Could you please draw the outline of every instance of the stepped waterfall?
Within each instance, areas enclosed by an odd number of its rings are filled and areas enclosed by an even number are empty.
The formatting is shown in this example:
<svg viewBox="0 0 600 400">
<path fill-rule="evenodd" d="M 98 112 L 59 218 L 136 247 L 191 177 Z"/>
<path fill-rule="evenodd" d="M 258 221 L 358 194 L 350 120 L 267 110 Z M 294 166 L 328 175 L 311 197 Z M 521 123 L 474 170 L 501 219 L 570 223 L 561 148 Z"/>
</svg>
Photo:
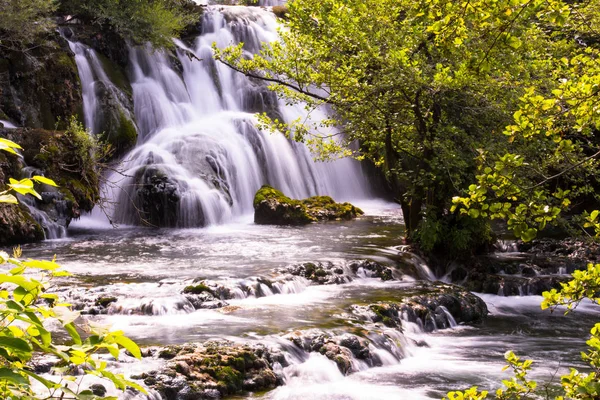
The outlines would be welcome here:
<svg viewBox="0 0 600 400">
<path fill-rule="evenodd" d="M 285 121 L 309 117 L 301 105 L 289 106 L 280 101 L 263 83 L 248 78 L 213 59 L 211 45 L 216 42 L 219 48 L 242 42 L 248 54 L 258 52 L 262 42 L 277 40 L 277 21 L 269 10 L 257 7 L 209 6 L 204 14 L 201 34 L 191 43 L 176 42 L 175 54 L 144 47 L 130 48 L 130 74 L 133 96 L 134 116 L 125 115 L 137 124 L 138 142 L 134 150 L 124 156 L 122 166 L 107 181 L 119 183 L 107 188 L 113 222 L 133 225 L 145 222 L 161 226 L 194 227 L 223 223 L 251 212 L 253 196 L 262 184 L 269 184 L 298 199 L 316 195 L 329 195 L 338 200 L 364 198 L 368 196 L 368 184 L 357 162 L 348 159 L 329 162 L 315 162 L 307 147 L 282 136 L 257 129 L 255 113 L 264 112 Z M 97 95 L 99 88 L 112 91 L 117 100 L 125 97 L 106 75 L 94 51 L 81 43 L 71 43 L 80 73 L 84 94 L 84 108 L 86 127 L 96 134 L 103 118 Z M 324 113 L 313 112 L 310 118 L 324 118 Z"/>
</svg>

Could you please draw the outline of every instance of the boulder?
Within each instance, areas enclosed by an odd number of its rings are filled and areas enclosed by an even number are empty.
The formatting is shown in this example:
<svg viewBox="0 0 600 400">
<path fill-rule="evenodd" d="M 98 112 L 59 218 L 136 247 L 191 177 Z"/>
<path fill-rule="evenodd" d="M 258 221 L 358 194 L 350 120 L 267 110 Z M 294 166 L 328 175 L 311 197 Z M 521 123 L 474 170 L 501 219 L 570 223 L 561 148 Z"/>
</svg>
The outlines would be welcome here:
<svg viewBox="0 0 600 400">
<path fill-rule="evenodd" d="M 280 191 L 269 186 L 265 185 L 256 193 L 254 200 L 255 218 L 255 223 L 259 224 L 282 225 L 302 225 L 320 221 L 343 220 L 349 220 L 363 214 L 363 211 L 349 203 L 336 203 L 330 196 L 317 196 L 302 200 L 298 200 L 292 199 L 286 196 Z"/>
<path fill-rule="evenodd" d="M 474 323 L 482 321 L 488 314 L 487 305 L 482 299 L 458 286 L 439 283 L 425 283 L 406 291 L 403 296 L 399 294 L 397 298 L 366 305 L 353 305 L 351 309 L 353 313 L 361 318 L 390 327 L 401 329 L 403 320 L 419 324 L 427 332 L 451 327 L 453 322 L 460 323 Z"/>
<path fill-rule="evenodd" d="M 158 352 L 158 356 L 169 360 L 164 368 L 132 377 L 134 379 L 142 379 L 146 386 L 158 392 L 163 399 L 169 400 L 192 399 L 217 399 L 249 391 L 262 391 L 272 389 L 282 384 L 282 378 L 275 374 L 273 367 L 276 363 L 280 365 L 285 362 L 284 357 L 276 351 L 270 350 L 263 346 L 238 345 L 228 341 L 215 341 L 197 345 L 171 346 Z"/>
</svg>

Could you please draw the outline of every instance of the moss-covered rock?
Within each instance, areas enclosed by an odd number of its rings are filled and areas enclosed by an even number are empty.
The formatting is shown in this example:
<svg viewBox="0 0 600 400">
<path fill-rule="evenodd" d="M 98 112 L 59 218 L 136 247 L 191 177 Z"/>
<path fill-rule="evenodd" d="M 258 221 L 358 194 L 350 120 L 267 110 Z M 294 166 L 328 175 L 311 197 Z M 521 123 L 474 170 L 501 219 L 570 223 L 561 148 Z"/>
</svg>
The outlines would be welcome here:
<svg viewBox="0 0 600 400">
<path fill-rule="evenodd" d="M 376 323 L 380 323 L 386 326 L 401 329 L 403 319 L 420 324 L 425 331 L 431 331 L 450 327 L 453 322 L 460 323 L 476 323 L 482 321 L 488 314 L 487 304 L 480 298 L 461 287 L 437 282 L 438 283 L 425 283 L 398 294 L 397 298 L 366 305 L 355 305 L 351 307 L 352 312 L 360 318 L 366 318 Z"/>
<path fill-rule="evenodd" d="M 283 380 L 274 373 L 272 366 L 275 362 L 285 362 L 283 357 L 269 350 L 263 346 L 254 346 L 236 345 L 230 342 L 219 341 L 206 343 L 201 345 L 169 346 L 162 357 L 170 360 L 162 370 L 149 372 L 133 378 L 142 379 L 148 387 L 159 392 L 163 399 L 213 399 L 238 394 L 249 391 L 259 391 L 272 389 L 281 384 Z M 159 356 L 164 352 L 160 351 Z"/>
<path fill-rule="evenodd" d="M 302 225 L 319 221 L 342 220 L 349 220 L 363 214 L 363 211 L 349 203 L 336 203 L 330 196 L 317 196 L 302 200 L 298 200 L 292 199 L 286 196 L 280 191 L 269 186 L 265 185 L 256 193 L 254 200 L 255 218 L 255 223 L 260 224 L 287 225 Z"/>
<path fill-rule="evenodd" d="M 23 147 L 22 159 L 8 155 L 0 155 L 0 190 L 10 177 L 19 178 L 23 177 L 21 171 L 25 164 L 38 175 L 43 175 L 52 179 L 59 185 L 59 189 L 43 185 L 36 187 L 42 198 L 33 205 L 39 210 L 45 212 L 49 219 L 60 226 L 67 227 L 73 218 L 78 218 L 82 211 L 91 211 L 99 198 L 99 177 L 94 154 L 94 141 L 84 132 L 63 132 L 24 128 L 5 130 L 0 129 L 0 136 L 14 141 Z M 35 221 L 28 207 L 22 206 L 4 206 L 2 213 L 3 215 L 5 234 L 0 235 L 0 244 L 24 243 L 44 239 L 44 234 L 39 221 Z"/>
<path fill-rule="evenodd" d="M 0 51 L 0 76 L 7 77 L 7 84 L 0 85 L 0 110 L 12 120 L 23 126 L 48 129 L 62 128 L 72 115 L 82 117 L 83 111 L 83 106 L 79 76 L 75 60 L 66 40 L 57 33 L 50 37 L 45 45 L 31 50 L 28 54 L 22 52 Z"/>
</svg>

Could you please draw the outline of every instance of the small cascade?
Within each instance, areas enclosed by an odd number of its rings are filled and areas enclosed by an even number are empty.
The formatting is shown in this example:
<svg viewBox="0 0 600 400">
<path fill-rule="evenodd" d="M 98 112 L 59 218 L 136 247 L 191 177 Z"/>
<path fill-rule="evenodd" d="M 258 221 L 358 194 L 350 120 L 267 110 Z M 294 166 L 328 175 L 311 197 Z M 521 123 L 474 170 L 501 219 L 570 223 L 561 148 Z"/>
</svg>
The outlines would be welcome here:
<svg viewBox="0 0 600 400">
<path fill-rule="evenodd" d="M 85 127 L 96 135 L 102 134 L 114 135 L 123 124 L 128 123 L 135 127 L 134 117 L 130 111 L 130 100 L 123 90 L 117 87 L 109 77 L 97 52 L 85 44 L 68 40 L 70 48 L 74 52 L 82 87 L 83 105 Z"/>
<path fill-rule="evenodd" d="M 225 223 L 239 216 L 251 213 L 254 194 L 264 184 L 272 185 L 292 197 L 303 198 L 320 194 L 330 195 L 337 200 L 368 197 L 368 185 L 357 162 L 346 160 L 316 164 L 307 148 L 278 134 L 271 134 L 257 129 L 254 113 L 261 111 L 288 121 L 307 115 L 302 107 L 287 107 L 261 83 L 253 81 L 213 60 L 211 47 L 214 41 L 221 48 L 239 42 L 245 42 L 244 48 L 249 54 L 259 51 L 261 42 L 276 40 L 277 21 L 269 11 L 256 7 L 208 7 L 204 15 L 202 34 L 191 45 L 178 41 L 176 54 L 139 47 L 130 50 L 133 96 L 136 120 L 139 128 L 139 145 L 125 159 L 122 169 L 126 179 L 116 175 L 108 180 L 118 182 L 121 189 L 114 189 L 111 196 L 117 205 L 112 212 L 114 221 L 119 223 L 179 227 L 196 227 Z"/>
<path fill-rule="evenodd" d="M 6 129 L 15 129 L 19 127 L 9 121 L 0 119 L 0 125 L 4 125 L 2 126 Z"/>
</svg>

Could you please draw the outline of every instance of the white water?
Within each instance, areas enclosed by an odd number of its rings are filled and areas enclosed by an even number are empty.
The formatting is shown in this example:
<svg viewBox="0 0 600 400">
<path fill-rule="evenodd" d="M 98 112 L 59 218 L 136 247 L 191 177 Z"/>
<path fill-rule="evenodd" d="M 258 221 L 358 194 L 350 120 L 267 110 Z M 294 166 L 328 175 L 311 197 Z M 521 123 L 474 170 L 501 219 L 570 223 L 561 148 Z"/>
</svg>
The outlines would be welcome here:
<svg viewBox="0 0 600 400">
<path fill-rule="evenodd" d="M 0 124 L 2 124 L 3 125 L 5 129 L 14 129 L 18 128 L 17 126 L 9 121 L 0 119 Z"/>
<path fill-rule="evenodd" d="M 68 40 L 69 45 L 74 54 L 82 87 L 83 106 L 85 127 L 93 133 L 97 135 L 102 133 L 102 125 L 104 118 L 108 118 L 104 114 L 115 110 L 107 110 L 107 104 L 102 104 L 99 97 L 100 92 L 107 91 L 107 95 L 118 104 L 119 111 L 129 120 L 133 122 L 133 117 L 129 111 L 124 105 L 126 95 L 119 89 L 115 85 L 111 80 L 106 73 L 98 55 L 95 50 L 79 42 L 75 42 Z"/>
<path fill-rule="evenodd" d="M 260 83 L 254 82 L 212 59 L 212 42 L 222 47 L 243 41 L 248 52 L 257 52 L 261 42 L 276 40 L 276 19 L 269 11 L 256 7 L 218 7 L 208 9 L 204 16 L 203 32 L 190 47 L 178 41 L 177 59 L 181 66 L 181 73 L 174 68 L 173 60 L 167 53 L 143 48 L 131 49 L 132 82 L 135 113 L 140 135 L 138 146 L 124 158 L 123 175 L 115 173 L 108 181 L 118 182 L 119 188 L 112 190 L 110 196 L 116 203 L 112 219 L 118 223 L 139 224 L 142 219 L 139 210 L 144 199 L 140 196 L 139 186 L 153 181 L 156 176 L 165 177 L 166 185 L 171 187 L 178 204 L 174 207 L 175 219 L 168 222 L 170 226 L 191 227 L 220 224 L 252 212 L 252 202 L 255 192 L 264 184 L 270 184 L 292 197 L 303 198 L 313 195 L 330 195 L 337 200 L 368 198 L 368 184 L 357 163 L 349 159 L 326 163 L 315 163 L 307 148 L 280 135 L 262 132 L 255 127 L 254 112 L 267 111 L 288 121 L 307 116 L 303 107 L 284 105 Z M 85 86 L 89 86 L 90 74 L 80 73 Z M 325 115 L 316 110 L 310 118 L 321 118 Z"/>
</svg>

